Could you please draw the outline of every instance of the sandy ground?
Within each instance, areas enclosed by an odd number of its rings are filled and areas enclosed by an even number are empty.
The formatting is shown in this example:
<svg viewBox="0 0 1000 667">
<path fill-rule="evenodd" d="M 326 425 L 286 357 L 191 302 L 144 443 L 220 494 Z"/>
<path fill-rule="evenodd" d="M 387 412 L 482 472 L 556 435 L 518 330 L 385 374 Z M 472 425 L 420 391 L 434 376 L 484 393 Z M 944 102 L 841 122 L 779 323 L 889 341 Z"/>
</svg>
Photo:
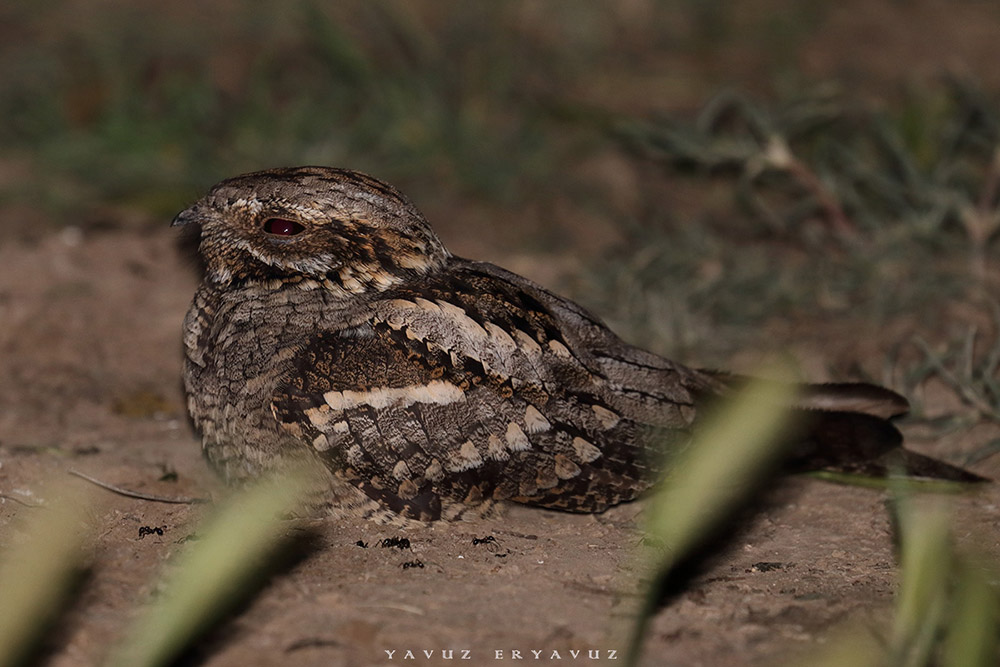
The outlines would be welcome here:
<svg viewBox="0 0 1000 667">
<path fill-rule="evenodd" d="M 578 516 L 514 507 L 502 518 L 479 523 L 437 524 L 407 531 L 360 522 L 306 521 L 288 525 L 291 534 L 306 535 L 295 557 L 261 585 L 261 590 L 197 645 L 189 659 L 205 665 L 332 665 L 453 664 L 468 651 L 466 664 L 519 664 L 517 658 L 553 664 L 615 664 L 611 652 L 622 649 L 622 630 L 636 604 L 644 573 L 643 560 L 656 548 L 642 544 L 641 503 L 617 508 L 601 516 Z M 198 442 L 185 417 L 180 382 L 180 324 L 197 280 L 195 265 L 181 256 L 172 232 L 82 232 L 72 228 L 30 242 L 6 241 L 0 253 L 0 465 L 0 547 L 20 533 L 15 517 L 36 512 L 47 477 L 68 484 L 87 484 L 67 474 L 71 468 L 135 490 L 171 496 L 212 496 L 220 489 L 200 458 Z M 890 525 L 881 492 L 796 477 L 771 492 L 765 509 L 746 524 L 653 622 L 645 665 L 773 665 L 792 656 L 810 656 L 827 645 L 831 627 L 851 620 L 884 637 L 896 582 Z M 89 562 L 80 595 L 47 639 L 46 665 L 94 665 L 120 636 L 142 601 L 155 592 L 155 577 L 172 557 L 186 549 L 206 506 L 169 505 L 130 499 L 96 489 L 88 522 Z M 1000 555 L 998 491 L 992 487 L 958 500 L 956 537 Z M 410 548 L 382 547 L 379 541 L 393 537 L 409 539 Z M 976 470 L 995 477 L 997 464 L 987 461 Z"/>
</svg>

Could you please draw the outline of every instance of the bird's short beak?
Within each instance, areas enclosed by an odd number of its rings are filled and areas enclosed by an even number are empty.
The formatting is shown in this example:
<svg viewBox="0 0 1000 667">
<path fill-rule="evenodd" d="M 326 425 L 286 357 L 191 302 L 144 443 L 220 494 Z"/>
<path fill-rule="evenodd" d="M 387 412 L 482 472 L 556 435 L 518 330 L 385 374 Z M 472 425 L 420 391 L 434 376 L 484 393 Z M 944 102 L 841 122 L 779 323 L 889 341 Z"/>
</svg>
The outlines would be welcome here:
<svg viewBox="0 0 1000 667">
<path fill-rule="evenodd" d="M 180 212 L 174 217 L 171 223 L 171 227 L 176 227 L 198 222 L 202 217 L 199 213 L 196 207 L 191 207 Z"/>
</svg>

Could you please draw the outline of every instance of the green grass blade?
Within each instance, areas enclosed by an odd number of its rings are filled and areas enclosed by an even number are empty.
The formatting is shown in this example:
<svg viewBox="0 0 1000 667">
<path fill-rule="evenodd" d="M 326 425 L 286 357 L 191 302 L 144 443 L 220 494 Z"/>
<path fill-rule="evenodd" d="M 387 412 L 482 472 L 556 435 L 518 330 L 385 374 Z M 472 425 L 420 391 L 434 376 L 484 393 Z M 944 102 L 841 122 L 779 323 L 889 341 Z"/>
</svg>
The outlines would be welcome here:
<svg viewBox="0 0 1000 667">
<path fill-rule="evenodd" d="M 996 574 L 994 567 L 984 567 L 974 562 L 963 560 L 959 575 L 954 598 L 950 610 L 950 618 L 943 648 L 942 667 L 989 667 L 996 664 L 1000 621 L 1000 602 L 996 586 L 991 580 Z"/>
<path fill-rule="evenodd" d="M 791 664 L 803 667 L 877 667 L 885 664 L 885 646 L 870 630 L 852 625 L 848 627 L 843 627 L 828 636 L 825 641 L 825 647 L 817 653 L 814 651 L 806 657 L 794 660 Z"/>
<path fill-rule="evenodd" d="M 778 436 L 787 422 L 787 412 L 783 406 L 791 403 L 795 386 L 790 383 L 759 381 L 750 384 L 741 392 L 695 436 L 694 442 L 675 464 L 669 480 L 661 492 L 654 497 L 648 510 L 647 532 L 666 546 L 666 557 L 654 565 L 655 573 L 641 610 L 632 628 L 625 660 L 626 665 L 637 665 L 642 645 L 650 621 L 657 608 L 659 588 L 676 565 L 695 546 L 708 530 L 743 498 L 755 480 L 771 463 L 777 455 Z"/>
<path fill-rule="evenodd" d="M 898 499 L 900 534 L 900 581 L 891 646 L 892 665 L 919 667 L 928 663 L 946 608 L 948 592 L 948 581 L 953 561 L 949 535 L 950 513 L 946 504 L 937 499 L 915 499 L 904 494 Z"/>
<path fill-rule="evenodd" d="M 0 589 L 2 596 L 0 607 L 0 666 L 13 665 L 24 659 L 47 624 L 63 606 L 80 564 L 80 550 L 88 531 L 83 529 L 88 504 L 85 491 L 70 486 L 59 490 L 63 495 L 46 506 L 23 511 L 27 533 L 24 539 L 16 541 L 8 537 L 8 545 L 0 557 Z"/>
<path fill-rule="evenodd" d="M 127 636 L 125 643 L 113 655 L 108 664 L 132 667 L 148 667 L 167 664 L 208 628 L 213 620 L 237 599 L 250 578 L 262 568 L 268 555 L 275 550 L 285 530 L 281 516 L 294 510 L 302 501 L 307 488 L 306 475 L 281 475 L 256 485 L 231 497 L 208 521 L 201 532 L 203 536 L 178 562 L 176 571 L 168 577 L 163 592 L 140 617 Z"/>
</svg>

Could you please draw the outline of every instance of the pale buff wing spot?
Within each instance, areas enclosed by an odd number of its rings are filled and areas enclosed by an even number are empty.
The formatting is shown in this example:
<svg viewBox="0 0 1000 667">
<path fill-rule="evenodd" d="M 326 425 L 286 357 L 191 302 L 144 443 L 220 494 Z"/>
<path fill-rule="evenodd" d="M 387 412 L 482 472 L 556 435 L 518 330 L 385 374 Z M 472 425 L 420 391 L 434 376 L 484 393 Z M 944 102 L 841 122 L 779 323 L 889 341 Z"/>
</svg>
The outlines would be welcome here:
<svg viewBox="0 0 1000 667">
<path fill-rule="evenodd" d="M 499 461 L 503 461 L 509 459 L 509 455 L 501 439 L 494 434 L 490 434 L 487 441 L 487 449 L 486 454 L 489 459 Z"/>
<path fill-rule="evenodd" d="M 486 322 L 484 326 L 487 332 L 497 346 L 506 354 L 513 353 L 517 346 L 514 340 L 507 331 L 492 322 Z"/>
<path fill-rule="evenodd" d="M 412 476 L 409 468 L 405 461 L 401 460 L 400 459 L 392 469 L 392 476 L 398 480 L 408 479 Z"/>
<path fill-rule="evenodd" d="M 550 423 L 533 405 L 529 405 L 526 409 L 524 417 L 525 427 L 528 433 L 540 433 L 548 430 L 552 427 Z"/>
<path fill-rule="evenodd" d="M 462 308 L 448 302 L 439 300 L 435 302 L 444 314 L 449 316 L 453 323 L 454 328 L 463 333 L 469 341 L 474 341 L 481 340 L 486 334 L 486 330 L 478 323 L 467 315 L 466 311 Z"/>
<path fill-rule="evenodd" d="M 405 299 L 392 299 L 385 301 L 386 305 L 390 306 L 394 310 L 398 310 L 402 309 L 411 310 L 415 308 L 417 304 L 413 301 Z"/>
<path fill-rule="evenodd" d="M 397 261 L 399 265 L 404 268 L 414 269 L 422 272 L 427 270 L 430 264 L 424 256 L 417 254 L 405 253 L 407 254 L 401 254 Z"/>
<path fill-rule="evenodd" d="M 347 421 L 337 421 L 332 426 L 332 432 L 339 434 L 347 433 L 349 430 L 349 425 Z"/>
<path fill-rule="evenodd" d="M 580 467 L 567 457 L 562 454 L 556 454 L 555 461 L 554 472 L 559 479 L 566 480 L 571 479 L 579 475 L 581 471 Z"/>
<path fill-rule="evenodd" d="M 364 287 L 360 281 L 352 275 L 351 270 L 346 268 L 339 271 L 340 282 L 343 287 L 343 289 L 351 293 L 359 294 L 365 291 Z"/>
<path fill-rule="evenodd" d="M 409 500 L 416 496 L 419 490 L 416 484 L 411 479 L 406 479 L 400 483 L 397 489 L 397 495 L 404 500 Z"/>
<path fill-rule="evenodd" d="M 596 446 L 582 438 L 578 437 L 574 437 L 572 444 L 573 449 L 578 459 L 582 463 L 589 463 L 595 460 L 601 456 L 601 452 Z"/>
<path fill-rule="evenodd" d="M 434 302 L 424 298 L 420 297 L 416 297 L 414 300 L 415 304 L 420 308 L 427 311 L 434 312 L 440 312 L 440 307 Z"/>
<path fill-rule="evenodd" d="M 471 440 L 467 440 L 461 446 L 458 452 L 452 456 L 450 461 L 447 462 L 447 467 L 450 472 L 460 472 L 481 466 L 484 461 Z"/>
<path fill-rule="evenodd" d="M 466 504 L 475 506 L 480 504 L 484 501 L 481 488 L 477 485 L 473 485 L 462 502 Z"/>
<path fill-rule="evenodd" d="M 610 429 L 616 426 L 620 422 L 620 417 L 614 412 L 602 406 L 594 404 L 591 407 L 603 429 Z"/>
<path fill-rule="evenodd" d="M 457 385 L 444 381 L 436 380 L 424 385 L 413 385 L 399 388 L 383 387 L 375 388 L 368 391 L 355 391 L 351 390 L 326 392 L 323 397 L 330 409 L 341 412 L 361 405 L 379 409 L 390 407 L 406 407 L 415 403 L 423 403 L 444 405 L 464 400 L 464 392 Z"/>
<path fill-rule="evenodd" d="M 314 438 L 312 442 L 312 446 L 318 451 L 322 452 L 327 450 L 330 448 L 330 444 L 325 434 L 321 433 Z"/>
<path fill-rule="evenodd" d="M 436 304 L 442 312 L 450 315 L 458 319 L 468 319 L 466 311 L 462 308 L 446 301 L 439 300 L 434 303 Z"/>
<path fill-rule="evenodd" d="M 440 462 L 436 458 L 431 460 L 431 461 L 424 471 L 424 478 L 432 482 L 440 481 L 444 476 L 444 470 Z"/>
<path fill-rule="evenodd" d="M 519 329 L 514 329 L 514 337 L 518 346 L 524 351 L 530 354 L 537 354 L 541 353 L 541 347 L 535 339 L 527 333 Z"/>
<path fill-rule="evenodd" d="M 307 409 L 304 412 L 305 416 L 309 419 L 310 423 L 317 428 L 322 428 L 327 425 L 331 418 L 332 414 L 328 406 L 319 406 L 319 407 Z"/>
<path fill-rule="evenodd" d="M 281 425 L 284 430 L 298 438 L 303 436 L 303 431 L 300 424 L 296 423 L 282 423 Z"/>
<path fill-rule="evenodd" d="M 568 348 L 560 342 L 556 340 L 549 340 L 548 346 L 551 352 L 557 356 L 563 358 L 571 358 L 572 355 Z"/>
<path fill-rule="evenodd" d="M 507 447 L 510 451 L 525 451 L 531 448 L 530 442 L 523 430 L 515 422 L 510 422 L 507 429 L 505 436 Z"/>
<path fill-rule="evenodd" d="M 373 282 L 383 289 L 391 287 L 400 280 L 386 271 L 381 269 L 375 269 L 370 274 Z"/>
</svg>

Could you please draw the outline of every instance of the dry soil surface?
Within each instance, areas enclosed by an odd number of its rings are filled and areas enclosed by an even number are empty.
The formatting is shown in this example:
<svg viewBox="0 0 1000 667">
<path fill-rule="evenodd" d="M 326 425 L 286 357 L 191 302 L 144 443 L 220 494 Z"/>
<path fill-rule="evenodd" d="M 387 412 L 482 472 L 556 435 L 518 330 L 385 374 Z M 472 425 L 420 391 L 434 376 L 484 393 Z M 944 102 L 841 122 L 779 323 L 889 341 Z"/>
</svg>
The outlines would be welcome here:
<svg viewBox="0 0 1000 667">
<path fill-rule="evenodd" d="M 199 644 L 188 658 L 203 665 L 413 665 L 464 664 L 620 664 L 622 633 L 643 587 L 644 561 L 657 548 L 643 543 L 640 502 L 596 516 L 578 516 L 514 507 L 504 517 L 478 523 L 438 524 L 407 530 L 359 522 L 327 521 L 289 522 L 288 532 L 308 535 L 298 556 L 260 584 L 261 589 Z M 0 250 L 0 547 L 22 535 L 21 519 L 46 510 L 33 506 L 46 501 L 45 480 L 87 485 L 67 472 L 73 469 L 137 491 L 174 496 L 219 496 L 221 489 L 200 458 L 198 441 L 185 418 L 180 383 L 180 324 L 197 280 L 197 268 L 179 253 L 173 233 L 83 232 L 71 228 L 33 242 L 11 241 Z M 647 644 L 645 665 L 763 665 L 810 655 L 830 644 L 831 629 L 851 620 L 884 637 L 897 579 L 892 536 L 883 492 L 795 477 L 775 488 L 766 504 L 655 619 Z M 187 549 L 207 506 L 170 505 L 133 499 L 94 489 L 95 505 L 79 529 L 88 535 L 88 569 L 78 596 L 48 637 L 44 663 L 68 667 L 98 663 L 156 588 L 155 579 L 172 558 Z M 957 502 L 956 537 L 1000 555 L 996 488 L 991 487 Z M 382 539 L 408 539 L 409 548 L 382 546 Z M 978 471 L 996 475 L 988 460 Z"/>
</svg>

